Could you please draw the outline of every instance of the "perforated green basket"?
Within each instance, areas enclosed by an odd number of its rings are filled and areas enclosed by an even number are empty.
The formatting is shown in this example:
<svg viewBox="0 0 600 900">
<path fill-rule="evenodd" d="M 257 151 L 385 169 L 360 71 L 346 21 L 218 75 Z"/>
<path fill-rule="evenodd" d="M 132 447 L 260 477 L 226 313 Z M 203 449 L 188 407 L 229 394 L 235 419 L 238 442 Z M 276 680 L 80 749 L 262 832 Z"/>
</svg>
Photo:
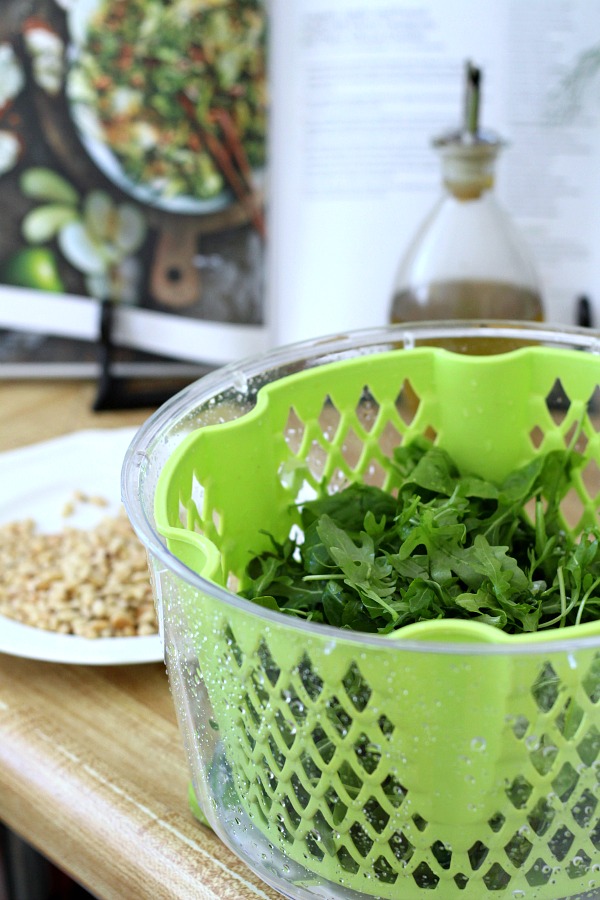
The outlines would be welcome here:
<svg viewBox="0 0 600 900">
<path fill-rule="evenodd" d="M 173 577 L 155 565 L 164 616 L 170 677 L 186 682 L 176 689 L 197 791 L 209 820 L 219 829 L 223 806 L 231 806 L 239 826 L 262 835 L 270 851 L 289 862 L 288 873 L 271 881 L 294 897 L 471 898 L 497 897 L 560 898 L 595 894 L 600 878 L 600 623 L 513 637 L 472 621 L 411 626 L 391 638 L 355 634 L 303 623 L 234 598 L 250 556 L 268 546 L 267 531 L 280 540 L 298 525 L 296 502 L 324 484 L 334 491 L 357 479 L 393 490 L 392 447 L 425 433 L 448 450 L 463 470 L 497 480 L 538 453 L 568 446 L 575 437 L 587 463 L 577 472 L 563 510 L 565 528 L 575 532 L 596 519 L 600 495 L 600 437 L 597 412 L 600 358 L 593 353 L 537 345 L 487 357 L 466 356 L 431 347 L 371 352 L 301 370 L 264 384 L 255 400 L 235 411 L 236 418 L 196 428 L 170 453 L 158 477 L 153 501 L 156 526 L 176 561 Z M 230 826 L 225 838 L 269 881 L 269 868 Z M 229 779 L 228 797 L 218 800 L 214 780 L 219 752 Z M 203 589 L 185 575 L 186 567 L 206 579 Z M 188 648 L 182 663 L 179 640 Z"/>
</svg>

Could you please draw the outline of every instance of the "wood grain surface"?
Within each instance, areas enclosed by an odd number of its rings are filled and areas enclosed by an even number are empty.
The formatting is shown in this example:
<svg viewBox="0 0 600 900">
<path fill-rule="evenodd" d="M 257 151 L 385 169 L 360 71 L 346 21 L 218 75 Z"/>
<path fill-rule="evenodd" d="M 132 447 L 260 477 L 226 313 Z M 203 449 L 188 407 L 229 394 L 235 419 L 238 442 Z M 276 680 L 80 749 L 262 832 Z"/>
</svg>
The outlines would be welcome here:
<svg viewBox="0 0 600 900">
<path fill-rule="evenodd" d="M 199 825 L 187 807 L 188 771 L 163 664 L 87 667 L 52 664 L 0 654 L 0 819 L 101 900 L 274 900 L 281 895 L 263 884 L 209 829 Z M 0 383 L 0 452 L 84 428 L 140 425 L 151 411 L 93 413 L 91 409 L 96 385 L 80 382 Z"/>
</svg>

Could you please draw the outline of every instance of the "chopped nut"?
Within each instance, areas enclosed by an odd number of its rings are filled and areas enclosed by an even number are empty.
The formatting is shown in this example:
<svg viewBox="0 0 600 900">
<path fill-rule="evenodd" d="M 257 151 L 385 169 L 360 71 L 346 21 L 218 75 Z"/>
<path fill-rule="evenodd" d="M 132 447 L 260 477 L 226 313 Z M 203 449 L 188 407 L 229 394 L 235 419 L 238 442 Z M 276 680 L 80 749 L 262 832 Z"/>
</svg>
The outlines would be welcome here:
<svg viewBox="0 0 600 900">
<path fill-rule="evenodd" d="M 0 527 L 0 614 L 39 628 L 97 639 L 109 636 L 127 636 L 155 634 L 158 629 L 145 551 L 123 512 L 116 516 L 104 518 L 95 528 L 88 531 L 69 527 L 57 534 L 39 534 L 32 520 L 15 521 Z M 104 506 L 103 499 L 78 492 L 74 500 Z"/>
<path fill-rule="evenodd" d="M 88 502 L 93 505 L 100 507 L 105 507 L 109 504 L 105 497 L 97 496 L 88 496 Z"/>
<path fill-rule="evenodd" d="M 118 612 L 110 617 L 110 626 L 116 631 L 122 631 L 123 629 L 132 628 L 134 624 L 132 617 L 126 613 L 122 612 Z"/>
</svg>

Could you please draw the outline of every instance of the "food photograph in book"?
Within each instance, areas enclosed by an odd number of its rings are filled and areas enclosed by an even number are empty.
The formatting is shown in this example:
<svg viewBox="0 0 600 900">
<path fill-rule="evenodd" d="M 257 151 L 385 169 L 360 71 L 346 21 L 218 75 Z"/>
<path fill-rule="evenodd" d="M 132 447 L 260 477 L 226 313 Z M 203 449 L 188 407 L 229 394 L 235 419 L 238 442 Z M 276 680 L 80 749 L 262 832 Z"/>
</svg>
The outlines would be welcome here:
<svg viewBox="0 0 600 900">
<path fill-rule="evenodd" d="M 3 0 L 0 21 L 0 206 L 3 224 L 0 234 L 0 368 L 6 363 L 95 360 L 94 342 L 61 336 L 59 324 L 53 336 L 3 323 L 2 304 L 18 304 L 23 291 L 87 298 L 215 323 L 262 326 L 264 317 L 266 175 L 267 171 L 267 16 L 263 0 Z M 124 359 L 162 358 L 157 346 L 156 357 L 123 348 Z"/>
</svg>

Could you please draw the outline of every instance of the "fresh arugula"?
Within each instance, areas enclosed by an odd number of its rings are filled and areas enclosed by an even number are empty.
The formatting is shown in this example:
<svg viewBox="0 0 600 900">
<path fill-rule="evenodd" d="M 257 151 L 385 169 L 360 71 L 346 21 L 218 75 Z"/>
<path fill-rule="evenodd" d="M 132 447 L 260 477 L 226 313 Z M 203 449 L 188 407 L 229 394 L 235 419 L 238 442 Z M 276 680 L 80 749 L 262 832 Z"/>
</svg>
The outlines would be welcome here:
<svg viewBox="0 0 600 900">
<path fill-rule="evenodd" d="M 497 484 L 469 474 L 461 474 L 449 454 L 423 437 L 396 449 L 392 463 L 399 479 L 397 497 L 376 487 L 355 483 L 339 492 L 304 503 L 300 511 L 304 538 L 280 543 L 271 537 L 271 548 L 250 560 L 242 595 L 262 605 L 314 621 L 363 632 L 388 633 L 410 623 L 447 617 L 478 620 L 515 634 L 588 622 L 600 616 L 600 528 L 593 526 L 575 538 L 564 530 L 559 507 L 570 487 L 573 471 L 584 463 L 581 456 L 569 448 L 539 455 Z"/>
</svg>

